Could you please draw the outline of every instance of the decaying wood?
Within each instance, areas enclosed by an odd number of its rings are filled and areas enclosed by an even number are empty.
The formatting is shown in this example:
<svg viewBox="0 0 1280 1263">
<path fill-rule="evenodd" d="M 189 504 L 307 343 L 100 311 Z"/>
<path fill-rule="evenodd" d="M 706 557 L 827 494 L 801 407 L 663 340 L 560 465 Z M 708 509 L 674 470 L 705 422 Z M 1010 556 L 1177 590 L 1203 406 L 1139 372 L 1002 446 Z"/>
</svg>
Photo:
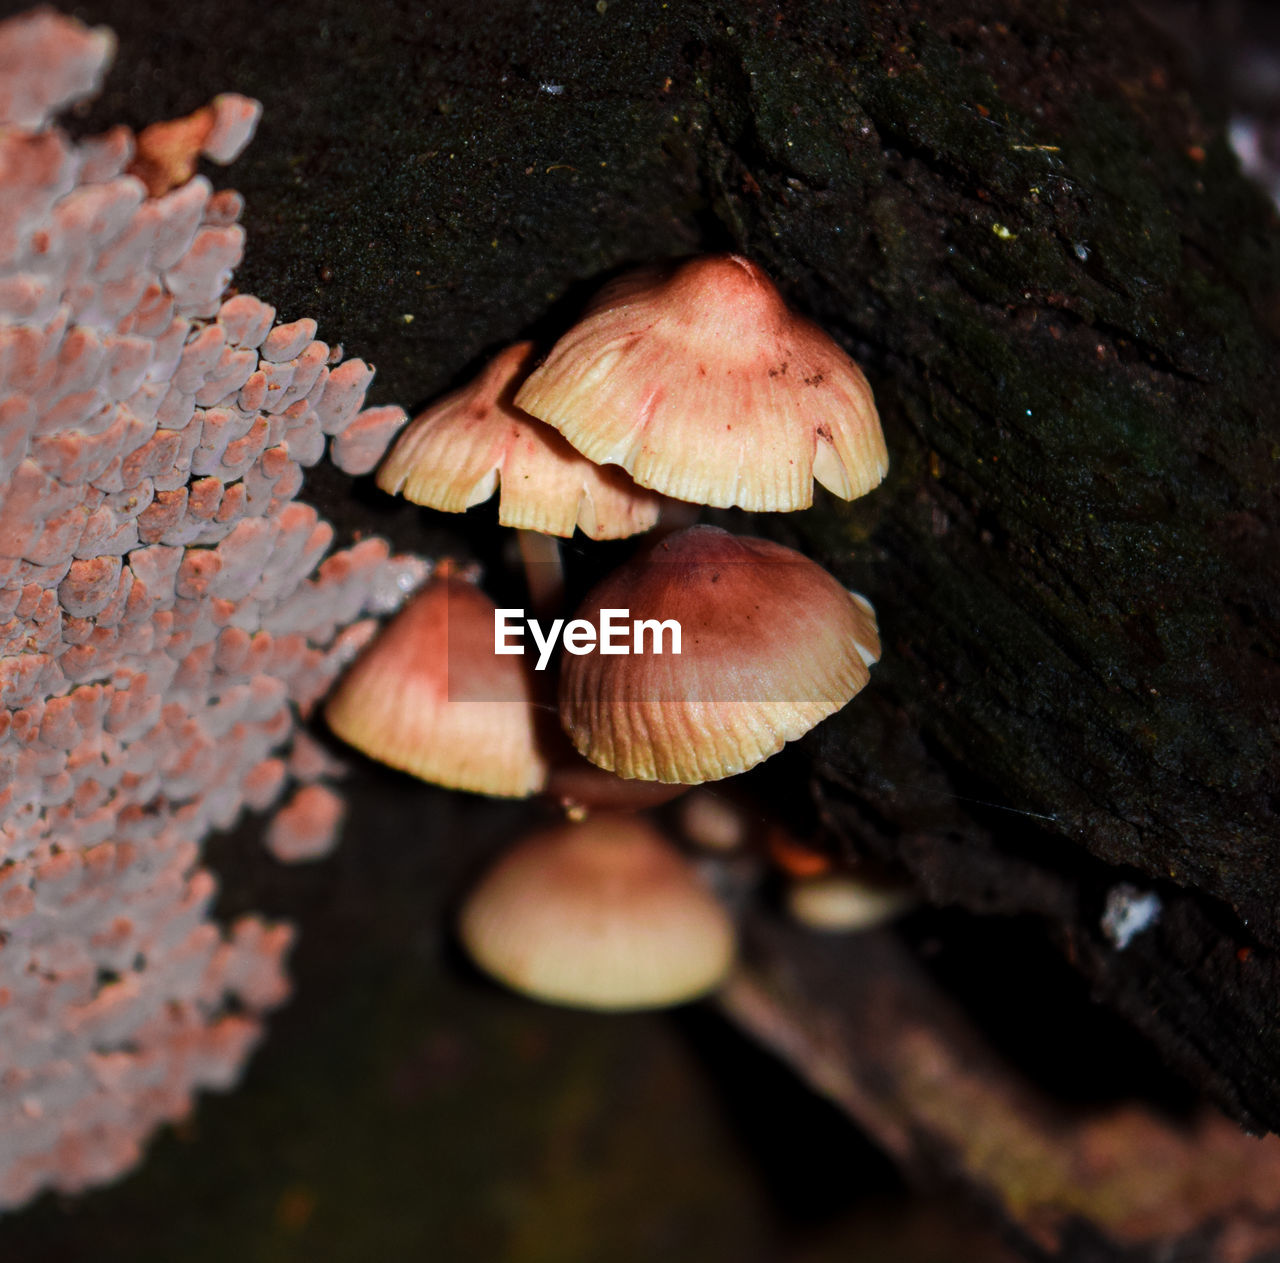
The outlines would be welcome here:
<svg viewBox="0 0 1280 1263">
<path fill-rule="evenodd" d="M 960 1180 L 1014 1224 L 1032 1249 L 1076 1259 L 1142 1261 L 1172 1258 L 1247 1263 L 1280 1248 L 1280 1137 L 1251 1138 L 1211 1107 L 1177 1120 L 1137 1103 L 1071 1111 L 1051 1101 L 994 1054 L 889 931 L 826 938 L 760 918 L 753 923 L 747 961 L 722 993 L 719 1002 L 730 1017 L 796 1069 L 813 1087 L 841 1107 L 908 1171 L 922 1181 Z"/>
</svg>

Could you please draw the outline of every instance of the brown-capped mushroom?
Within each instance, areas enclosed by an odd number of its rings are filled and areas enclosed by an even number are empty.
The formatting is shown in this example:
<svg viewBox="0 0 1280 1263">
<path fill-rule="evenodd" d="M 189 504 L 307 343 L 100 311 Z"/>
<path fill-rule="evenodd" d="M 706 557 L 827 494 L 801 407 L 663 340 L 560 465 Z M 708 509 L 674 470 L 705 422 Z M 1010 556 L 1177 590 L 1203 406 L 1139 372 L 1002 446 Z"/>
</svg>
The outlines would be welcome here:
<svg viewBox="0 0 1280 1263">
<path fill-rule="evenodd" d="M 534 360 L 532 342 L 515 343 L 498 354 L 474 380 L 428 407 L 406 427 L 377 473 L 377 484 L 385 491 L 441 511 L 461 512 L 499 493 L 499 523 L 516 529 L 533 606 L 544 613 L 556 610 L 563 596 L 563 566 L 558 543 L 546 536 L 571 537 L 577 528 L 593 539 L 623 538 L 650 529 L 658 520 L 662 498 L 638 486 L 620 469 L 599 467 L 573 449 L 555 430 L 515 407 L 512 396 Z"/>
<path fill-rule="evenodd" d="M 590 624 L 603 624 L 602 611 L 627 609 L 642 652 L 606 653 L 598 650 L 563 660 L 560 694 L 561 719 L 576 748 L 591 761 L 628 778 L 693 784 L 734 775 L 769 757 L 847 703 L 869 680 L 869 667 L 880 654 L 874 613 L 869 604 L 804 555 L 770 541 L 736 536 L 714 527 L 699 526 L 667 536 L 595 586 L 576 617 Z M 672 652 L 678 631 L 681 652 Z"/>
</svg>

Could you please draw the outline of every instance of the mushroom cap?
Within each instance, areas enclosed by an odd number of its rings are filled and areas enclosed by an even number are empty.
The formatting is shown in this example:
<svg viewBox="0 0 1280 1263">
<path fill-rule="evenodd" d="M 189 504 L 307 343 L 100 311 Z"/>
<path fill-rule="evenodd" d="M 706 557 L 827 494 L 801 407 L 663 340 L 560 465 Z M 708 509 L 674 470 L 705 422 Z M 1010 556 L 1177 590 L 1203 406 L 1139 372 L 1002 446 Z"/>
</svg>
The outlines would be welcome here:
<svg viewBox="0 0 1280 1263">
<path fill-rule="evenodd" d="M 565 656 L 559 701 L 562 723 L 578 751 L 594 763 L 629 778 L 695 784 L 737 774 L 767 758 L 847 703 L 869 680 L 869 665 L 879 657 L 879 641 L 872 607 L 804 555 L 767 540 L 734 536 L 716 527 L 698 526 L 665 537 L 597 585 L 576 615 L 598 626 L 602 608 L 629 608 L 631 619 L 676 620 L 682 629 L 681 654 L 652 652 L 636 654 Z"/>
<path fill-rule="evenodd" d="M 736 937 L 728 914 L 703 885 L 693 869 L 651 824 L 638 817 L 599 815 L 582 824 L 555 826 L 525 838 L 499 860 L 468 898 L 460 916 L 460 939 L 479 967 L 512 988 L 540 1000 L 596 1010 L 632 1010 L 669 1006 L 693 999 L 719 984 L 733 961 Z"/>
<path fill-rule="evenodd" d="M 849 933 L 873 929 L 890 921 L 917 902 L 912 891 L 905 886 L 863 879 L 847 873 L 829 873 L 824 875 L 796 879 L 789 884 L 785 898 L 787 910 L 794 920 L 812 930 L 829 933 Z"/>
<path fill-rule="evenodd" d="M 625 275 L 604 289 L 581 321 L 560 339 L 515 395 L 516 405 L 555 427 L 583 454 L 599 464 L 621 464 L 639 484 L 680 499 L 716 506 L 768 511 L 798 510 L 811 505 L 814 478 L 846 500 L 870 492 L 886 474 L 889 459 L 870 387 L 858 366 L 823 330 L 788 309 L 771 281 L 756 264 L 738 255 L 719 255 L 642 269 Z"/>
<path fill-rule="evenodd" d="M 536 741 L 532 686 L 523 657 L 494 655 L 494 603 L 474 585 L 456 576 L 436 577 L 420 590 L 344 675 L 324 705 L 327 722 L 336 735 L 374 759 L 439 785 L 495 796 L 526 797 L 538 791 L 546 780 L 546 764 Z"/>
<path fill-rule="evenodd" d="M 516 385 L 532 359 L 533 343 L 521 342 L 505 349 L 469 384 L 439 400 L 417 416 L 402 433 L 376 476 L 380 489 L 446 512 L 459 512 L 488 499 L 498 487 L 500 524 L 568 538 L 577 527 L 593 539 L 623 538 L 649 529 L 658 520 L 660 497 L 637 486 L 622 470 L 597 466 L 573 449 L 555 430 L 518 409 L 512 401 Z"/>
</svg>

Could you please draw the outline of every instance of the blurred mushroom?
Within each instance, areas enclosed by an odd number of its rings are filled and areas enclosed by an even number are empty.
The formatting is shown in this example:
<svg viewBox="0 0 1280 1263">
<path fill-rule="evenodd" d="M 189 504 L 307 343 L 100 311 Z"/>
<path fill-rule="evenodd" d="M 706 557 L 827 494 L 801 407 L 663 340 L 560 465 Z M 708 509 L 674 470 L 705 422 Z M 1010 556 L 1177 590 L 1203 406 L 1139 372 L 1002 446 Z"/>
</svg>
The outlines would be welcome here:
<svg viewBox="0 0 1280 1263">
<path fill-rule="evenodd" d="M 748 836 L 748 824 L 740 805 L 714 789 L 702 788 L 691 791 L 678 807 L 678 817 L 681 833 L 688 842 L 705 850 L 716 852 L 731 852 L 741 847 Z"/>
<path fill-rule="evenodd" d="M 785 907 L 794 920 L 809 929 L 831 933 L 848 933 L 872 929 L 893 919 L 917 902 L 910 888 L 886 881 L 866 879 L 846 872 L 795 879 L 788 885 L 785 896 Z"/>
<path fill-rule="evenodd" d="M 595 586 L 577 616 L 596 624 L 603 609 L 629 607 L 638 638 L 651 631 L 649 652 L 591 653 L 565 659 L 559 696 L 562 722 L 577 750 L 593 762 L 628 778 L 695 784 L 737 774 L 769 757 L 847 703 L 869 681 L 869 665 L 879 657 L 879 642 L 873 609 L 814 562 L 772 541 L 734 536 L 716 527 L 698 526 L 666 537 Z M 672 624 L 680 631 L 680 653 L 673 653 Z M 665 651 L 653 651 L 666 626 Z"/>
<path fill-rule="evenodd" d="M 651 824 L 638 817 L 598 815 L 584 824 L 555 826 L 527 837 L 499 860 L 468 898 L 460 916 L 460 939 L 480 968 L 517 991 L 543 1001 L 596 1010 L 634 1010 L 670 1006 L 691 1000 L 714 988 L 724 977 L 735 955 L 735 934 L 728 914 L 700 882 L 693 869 Z"/>
<path fill-rule="evenodd" d="M 810 506 L 814 479 L 847 500 L 875 488 L 887 471 L 888 457 L 870 388 L 860 369 L 824 331 L 788 309 L 772 282 L 755 263 L 739 255 L 717 255 L 641 269 L 624 275 L 602 291 L 581 322 L 564 335 L 516 393 L 516 405 L 558 429 L 573 446 L 597 464 L 620 464 L 641 484 L 677 498 L 715 506 L 786 512 Z"/>
</svg>

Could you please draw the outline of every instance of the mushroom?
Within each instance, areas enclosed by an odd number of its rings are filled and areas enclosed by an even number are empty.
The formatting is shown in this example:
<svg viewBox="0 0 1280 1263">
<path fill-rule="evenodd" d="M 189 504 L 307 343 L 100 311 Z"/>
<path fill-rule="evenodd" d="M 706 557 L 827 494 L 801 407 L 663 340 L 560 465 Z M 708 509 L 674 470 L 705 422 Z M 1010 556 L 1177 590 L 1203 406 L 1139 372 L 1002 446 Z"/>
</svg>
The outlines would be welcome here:
<svg viewBox="0 0 1280 1263">
<path fill-rule="evenodd" d="M 562 585 L 558 547 L 540 536 L 572 537 L 576 526 L 592 539 L 619 539 L 650 529 L 658 519 L 661 500 L 655 493 L 640 488 L 617 468 L 601 468 L 574 450 L 555 430 L 521 411 L 512 403 L 515 387 L 533 360 L 533 343 L 520 341 L 498 354 L 472 382 L 444 397 L 419 414 L 402 433 L 376 476 L 380 489 L 445 512 L 461 512 L 499 492 L 499 523 L 521 530 L 520 543 L 536 607 L 554 608 Z"/>
<path fill-rule="evenodd" d="M 516 393 L 515 405 L 557 428 L 575 448 L 597 464 L 621 464 L 639 484 L 680 499 L 721 507 L 737 506 L 760 511 L 791 511 L 811 505 L 814 479 L 847 500 L 874 489 L 887 472 L 888 457 L 870 387 L 858 366 L 824 331 L 790 310 L 760 266 L 739 255 L 716 255 L 636 270 L 607 285 L 580 322 L 562 337 Z"/>
<path fill-rule="evenodd" d="M 795 879 L 788 885 L 785 896 L 786 909 L 795 921 L 809 929 L 829 933 L 850 933 L 872 929 L 888 922 L 914 905 L 916 900 L 909 887 L 880 880 L 872 880 L 847 873 L 828 873 L 824 875 Z"/>
<path fill-rule="evenodd" d="M 420 590 L 345 674 L 325 704 L 325 718 L 336 735 L 374 759 L 437 784 L 492 796 L 525 797 L 539 791 L 548 771 L 536 740 L 532 688 L 524 659 L 495 655 L 493 647 L 494 604 L 481 590 L 446 569 Z"/>
<path fill-rule="evenodd" d="M 845 705 L 866 683 L 880 649 L 874 614 L 869 604 L 803 555 L 768 540 L 738 537 L 712 526 L 698 526 L 667 536 L 594 587 L 577 616 L 594 624 L 603 610 L 626 606 L 640 628 L 650 628 L 649 653 L 591 653 L 565 658 L 559 698 L 562 723 L 577 750 L 594 763 L 629 778 L 695 784 L 734 775 L 762 761 Z M 663 653 L 652 652 L 662 624 L 680 629 L 680 653 L 672 653 L 674 635 L 665 636 Z"/>
<path fill-rule="evenodd" d="M 460 915 L 460 938 L 479 967 L 512 988 L 542 1001 L 596 1010 L 634 1010 L 670 1006 L 696 998 L 718 985 L 732 964 L 736 939 L 729 915 L 701 883 L 694 870 L 651 824 L 639 817 L 599 815 L 585 823 L 555 826 L 526 837 L 498 861 L 467 899 Z"/>
<path fill-rule="evenodd" d="M 678 818 L 682 836 L 692 845 L 708 851 L 726 853 L 735 851 L 742 847 L 748 837 L 749 823 L 740 804 L 709 788 L 699 788 L 689 793 L 678 806 Z"/>
</svg>

